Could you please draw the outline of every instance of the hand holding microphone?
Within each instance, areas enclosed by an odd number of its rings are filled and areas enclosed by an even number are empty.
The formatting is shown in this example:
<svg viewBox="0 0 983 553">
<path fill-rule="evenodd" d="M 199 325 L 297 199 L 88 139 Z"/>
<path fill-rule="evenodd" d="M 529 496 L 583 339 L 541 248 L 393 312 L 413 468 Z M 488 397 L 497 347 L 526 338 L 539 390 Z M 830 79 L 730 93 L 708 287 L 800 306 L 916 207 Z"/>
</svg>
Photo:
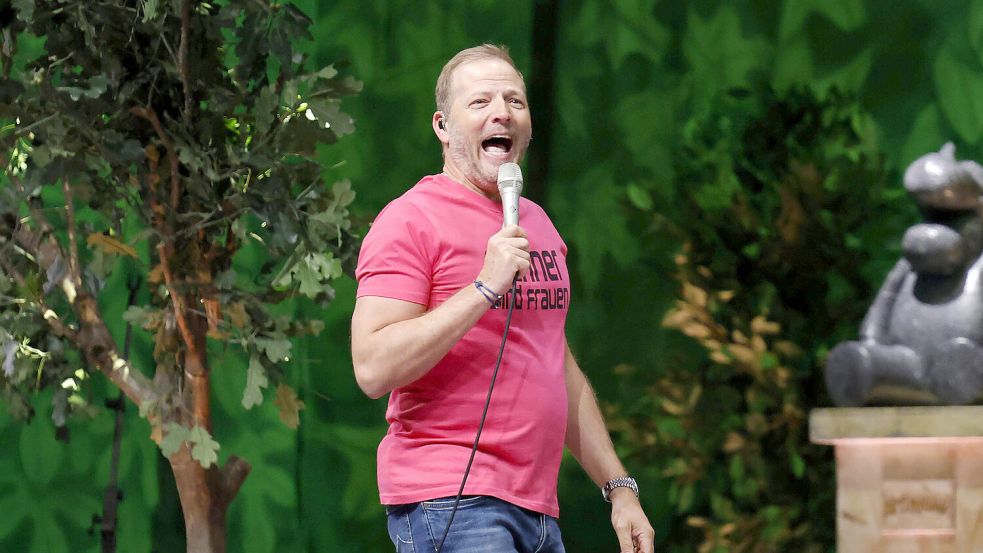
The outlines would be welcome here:
<svg viewBox="0 0 983 553">
<path fill-rule="evenodd" d="M 511 286 L 514 279 L 524 277 L 530 266 L 529 244 L 524 230 L 518 226 L 519 212 L 519 198 L 523 183 L 520 167 L 514 163 L 504 163 L 499 167 L 498 178 L 498 185 L 503 205 L 504 219 L 502 229 L 490 237 L 487 245 L 484 264 L 477 279 L 497 293 L 504 294 Z"/>
</svg>

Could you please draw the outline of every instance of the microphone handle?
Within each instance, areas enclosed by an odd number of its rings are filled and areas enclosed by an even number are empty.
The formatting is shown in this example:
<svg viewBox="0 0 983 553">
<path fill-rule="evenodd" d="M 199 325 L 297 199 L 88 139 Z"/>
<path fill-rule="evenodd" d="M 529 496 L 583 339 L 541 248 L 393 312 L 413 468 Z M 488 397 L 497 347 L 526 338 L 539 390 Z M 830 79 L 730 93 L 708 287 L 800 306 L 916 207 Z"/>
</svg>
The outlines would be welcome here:
<svg viewBox="0 0 983 553">
<path fill-rule="evenodd" d="M 513 189 L 509 189 L 502 194 L 504 221 L 503 226 L 518 225 L 519 221 L 519 202 L 518 193 Z"/>
</svg>

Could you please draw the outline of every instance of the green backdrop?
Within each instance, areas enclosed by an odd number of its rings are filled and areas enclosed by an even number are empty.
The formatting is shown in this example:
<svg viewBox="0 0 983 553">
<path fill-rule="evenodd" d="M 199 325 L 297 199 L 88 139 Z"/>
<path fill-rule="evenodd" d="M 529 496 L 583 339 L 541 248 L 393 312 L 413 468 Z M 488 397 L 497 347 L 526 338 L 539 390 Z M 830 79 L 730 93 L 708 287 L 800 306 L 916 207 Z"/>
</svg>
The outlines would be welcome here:
<svg viewBox="0 0 983 553">
<path fill-rule="evenodd" d="M 632 0 L 541 2 L 526 1 L 308 0 L 296 3 L 317 21 L 309 48 L 321 63 L 337 62 L 365 83 L 364 92 L 345 106 L 358 122 L 355 134 L 321 152 L 328 179 L 350 178 L 358 194 L 352 213 L 363 229 L 379 209 L 425 174 L 440 171 L 440 151 L 430 128 L 434 82 L 443 63 L 459 49 L 487 41 L 507 44 L 530 84 L 535 129 L 525 187 L 543 203 L 569 244 L 575 286 L 568 331 L 572 345 L 604 404 L 626 410 L 638 407 L 641 387 L 704 354 L 676 332 L 660 328 L 661 319 L 678 294 L 673 257 L 680 247 L 679 238 L 650 232 L 648 201 L 674 197 L 677 144 L 688 120 L 709 110 L 720 92 L 759 81 L 781 91 L 802 83 L 821 96 L 834 86 L 854 95 L 872 118 L 872 132 L 891 169 L 886 195 L 900 188 L 900 173 L 912 159 L 953 139 L 959 157 L 980 159 L 983 134 L 983 1 L 812 0 L 678 1 Z M 348 349 L 354 282 L 339 282 L 337 301 L 322 315 L 328 325 L 320 338 L 298 344 L 294 375 L 307 406 L 297 433 L 282 428 L 271 401 L 247 413 L 238 408 L 245 373 L 224 369 L 244 361 L 230 354 L 215 367 L 216 433 L 224 457 L 233 452 L 249 460 L 255 467 L 230 512 L 230 551 L 391 551 L 374 481 L 375 446 L 384 432 L 385 401 L 367 400 L 355 386 Z M 98 551 L 98 534 L 87 534 L 108 476 L 112 421 L 109 410 L 91 422 L 72 421 L 70 444 L 55 442 L 44 397 L 38 399 L 39 416 L 31 425 L 16 425 L 0 412 L 0 550 L 52 553 Z M 120 515 L 120 552 L 181 551 L 181 518 L 168 469 L 148 436 L 149 426 L 128 409 L 120 481 L 125 493 Z M 561 524 L 571 553 L 614 550 L 606 505 L 574 462 L 566 460 L 561 476 Z M 672 542 L 680 513 L 664 475 L 630 456 L 628 469 L 641 475 L 643 501 L 662 541 Z M 636 451 L 630 432 L 614 435 L 620 451 Z M 652 204 L 651 211 L 670 215 L 678 208 L 669 202 Z M 839 321 L 844 337 L 855 333 L 859 319 Z M 110 317 L 119 317 L 123 299 L 103 305 Z M 820 392 L 803 398 L 807 407 L 829 402 Z M 150 357 L 149 343 L 137 340 L 132 354 Z M 812 522 L 831 531 L 835 514 Z M 118 298 L 125 298 L 125 282 L 111 282 Z M 886 236 L 867 247 L 882 248 L 894 238 Z M 819 359 L 811 359 L 811 370 L 820 373 Z M 883 275 L 870 274 L 870 287 Z"/>
</svg>

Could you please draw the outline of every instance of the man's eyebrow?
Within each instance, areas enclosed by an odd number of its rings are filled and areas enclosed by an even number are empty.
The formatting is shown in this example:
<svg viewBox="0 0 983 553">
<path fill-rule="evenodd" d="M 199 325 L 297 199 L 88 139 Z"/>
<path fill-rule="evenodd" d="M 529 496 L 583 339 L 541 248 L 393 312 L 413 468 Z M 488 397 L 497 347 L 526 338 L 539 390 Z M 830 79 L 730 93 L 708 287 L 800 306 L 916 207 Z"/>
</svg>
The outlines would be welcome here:
<svg viewBox="0 0 983 553">
<path fill-rule="evenodd" d="M 495 95 L 500 89 L 483 88 L 471 92 L 467 97 L 472 98 L 480 96 Z M 502 91 L 503 95 L 517 95 L 526 96 L 526 91 L 520 88 L 510 87 Z"/>
</svg>

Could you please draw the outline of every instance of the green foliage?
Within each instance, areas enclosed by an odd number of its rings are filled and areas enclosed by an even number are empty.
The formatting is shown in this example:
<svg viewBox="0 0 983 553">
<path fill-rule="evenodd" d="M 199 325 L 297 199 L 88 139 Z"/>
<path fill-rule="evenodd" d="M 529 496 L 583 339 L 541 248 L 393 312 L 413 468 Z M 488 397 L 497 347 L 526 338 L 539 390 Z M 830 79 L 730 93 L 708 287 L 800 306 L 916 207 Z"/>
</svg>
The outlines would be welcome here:
<svg viewBox="0 0 983 553">
<path fill-rule="evenodd" d="M 231 352 L 217 361 L 214 368 L 215 404 L 215 433 L 222 436 L 220 458 L 232 453 L 248 458 L 254 468 L 229 512 L 229 550 L 256 553 L 267 551 L 305 551 L 301 545 L 302 535 L 296 510 L 303 488 L 296 471 L 298 440 L 298 433 L 312 430 L 320 423 L 311 417 L 304 417 L 297 433 L 285 432 L 275 402 L 267 401 L 244 414 L 241 402 L 246 376 L 239 368 L 248 362 L 241 353 Z M 317 470 L 333 470 L 333 466 L 322 461 Z M 291 379 L 300 380 L 298 371 L 291 370 Z M 304 393 L 310 393 L 306 385 L 301 387 Z"/>
<path fill-rule="evenodd" d="M 888 172 L 864 113 L 853 99 L 833 89 L 821 98 L 804 88 L 793 88 L 782 95 L 770 90 L 736 90 L 718 97 L 709 111 L 686 122 L 676 156 L 674 195 L 656 203 L 672 202 L 677 210 L 655 217 L 655 230 L 677 237 L 683 245 L 676 259 L 683 292 L 662 323 L 699 343 L 705 353 L 695 367 L 685 363 L 668 370 L 628 415 L 615 414 L 616 424 L 634 439 L 626 440 L 632 455 L 658 466 L 669 482 L 669 499 L 678 514 L 672 532 L 702 551 L 825 551 L 832 542 L 831 526 L 815 521 L 833 510 L 832 473 L 824 449 L 808 444 L 807 409 L 821 402 L 823 383 L 819 367 L 827 350 L 842 335 L 839 320 L 859 320 L 874 289 L 863 268 L 891 261 L 895 255 L 888 244 L 903 228 L 898 217 L 870 218 L 869 213 L 909 212 L 902 198 L 887 199 L 882 191 Z M 668 550 L 692 550 L 692 545 L 673 545 Z"/>
<path fill-rule="evenodd" d="M 6 549 L 50 553 L 63 553 L 84 550 L 81 541 L 92 524 L 92 516 L 101 511 L 101 500 L 109 467 L 109 451 L 102 446 L 112 438 L 113 420 L 107 413 L 87 423 L 83 432 L 73 432 L 70 443 L 56 442 L 51 424 L 17 424 L 8 417 L 0 413 L 0 441 L 13 446 L 9 454 L 0 458 L 0 506 L 5 514 L 0 524 L 0 541 Z M 155 461 L 159 454 L 144 432 L 138 431 L 125 437 L 121 451 L 120 474 L 122 479 L 132 484 L 126 487 L 126 499 L 121 505 L 121 520 L 126 520 L 118 535 L 120 551 L 149 551 L 150 519 L 145 515 L 157 501 Z"/>
<path fill-rule="evenodd" d="M 213 440 L 209 432 L 204 428 L 200 426 L 195 426 L 191 431 L 188 437 L 188 441 L 191 445 L 191 452 L 192 458 L 200 463 L 204 468 L 208 468 L 216 463 L 218 450 L 220 449 L 219 444 Z"/>
<path fill-rule="evenodd" d="M 163 454 L 169 457 L 177 452 L 188 438 L 190 434 L 190 430 L 182 425 L 175 423 L 168 423 L 165 428 L 164 438 L 160 443 L 160 447 Z"/>
<path fill-rule="evenodd" d="M 249 409 L 256 405 L 262 403 L 262 389 L 268 387 L 268 379 L 266 375 L 266 370 L 258 356 L 251 356 L 248 369 L 246 386 L 242 401 L 243 408 Z"/>
<path fill-rule="evenodd" d="M 309 38 L 310 19 L 293 6 L 261 2 L 193 3 L 186 23 L 179 3 L 156 2 L 79 4 L 68 9 L 57 4 L 19 2 L 16 20 L 5 21 L 4 36 L 45 35 L 44 53 L 13 73 L 14 50 L 5 51 L 0 118 L 13 119 L 0 136 L 11 169 L 0 207 L 8 227 L 0 239 L 7 261 L 3 266 L 5 289 L 18 282 L 18 292 L 3 304 L 4 394 L 22 398 L 28 383 L 35 389 L 64 384 L 78 367 L 117 371 L 118 365 L 93 367 L 93 349 L 108 347 L 85 339 L 87 321 L 79 297 L 96 295 L 113 271 L 137 273 L 148 283 L 148 304 L 130 307 L 123 318 L 155 336 L 156 395 L 136 398 L 151 421 L 183 421 L 180 368 L 201 351 L 204 331 L 212 338 L 231 341 L 252 354 L 244 406 L 260 404 L 268 375 L 279 383 L 290 348 L 290 337 L 311 332 L 310 322 L 271 316 L 270 307 L 297 293 L 326 306 L 334 296 L 331 281 L 338 278 L 353 248 L 347 209 L 355 196 L 346 180 L 326 188 L 315 156 L 317 144 L 330 144 L 353 130 L 352 119 L 340 111 L 340 98 L 358 91 L 361 84 L 330 66 L 308 72 L 305 55 L 292 45 L 297 38 Z M 193 455 L 206 466 L 214 462 L 213 446 L 192 431 Z M 59 353 L 77 348 L 87 353 L 85 364 Z M 243 261 L 253 265 L 248 275 L 236 269 Z M 56 422 L 62 423 L 67 410 L 56 408 Z M 36 250 L 44 239 L 53 249 Z M 28 216 L 13 225 L 19 212 Z M 58 319 L 60 327 L 43 324 Z"/>
<path fill-rule="evenodd" d="M 291 313 L 297 297 L 326 309 L 335 297 L 334 284 L 353 255 L 355 242 L 347 211 L 355 196 L 347 179 L 331 183 L 317 159 L 320 147 L 354 131 L 354 120 L 341 110 L 341 99 L 359 91 L 362 84 L 330 65 L 314 65 L 297 42 L 311 39 L 311 19 L 293 5 L 263 1 L 161 1 L 77 3 L 0 0 L 0 162 L 5 169 L 0 190 L 0 392 L 11 414 L 29 420 L 45 399 L 60 435 L 66 435 L 70 417 L 91 417 L 104 392 L 100 372 L 138 404 L 165 456 L 186 455 L 214 474 L 229 447 L 219 445 L 223 429 L 212 434 L 208 394 L 217 394 L 212 366 L 224 358 L 240 360 L 234 369 L 248 379 L 235 383 L 238 409 L 260 405 L 270 381 L 276 384 L 274 419 L 296 430 L 304 404 L 288 382 L 292 340 L 320 332 L 324 323 Z M 296 501 L 287 473 L 258 469 L 269 480 L 256 486 L 283 508 Z M 42 484 L 54 484 L 61 465 L 58 456 L 22 465 Z M 246 509 L 254 520 L 271 518 L 264 494 L 247 493 Z M 99 511 L 97 503 L 79 501 L 59 507 L 85 520 Z M 134 360 L 123 359 L 123 320 L 133 326 Z M 33 530 L 57 540 L 61 533 L 47 533 L 57 509 L 34 521 Z M 37 538 L 32 546 L 57 553 L 68 547 Z M 268 527 L 270 539 L 257 542 L 263 551 L 276 549 L 275 525 Z M 119 305 L 120 292 L 133 285 L 135 306 Z M 280 451 L 293 439 L 265 440 Z M 42 450 L 23 443 L 19 449 L 25 455 Z"/>
</svg>

